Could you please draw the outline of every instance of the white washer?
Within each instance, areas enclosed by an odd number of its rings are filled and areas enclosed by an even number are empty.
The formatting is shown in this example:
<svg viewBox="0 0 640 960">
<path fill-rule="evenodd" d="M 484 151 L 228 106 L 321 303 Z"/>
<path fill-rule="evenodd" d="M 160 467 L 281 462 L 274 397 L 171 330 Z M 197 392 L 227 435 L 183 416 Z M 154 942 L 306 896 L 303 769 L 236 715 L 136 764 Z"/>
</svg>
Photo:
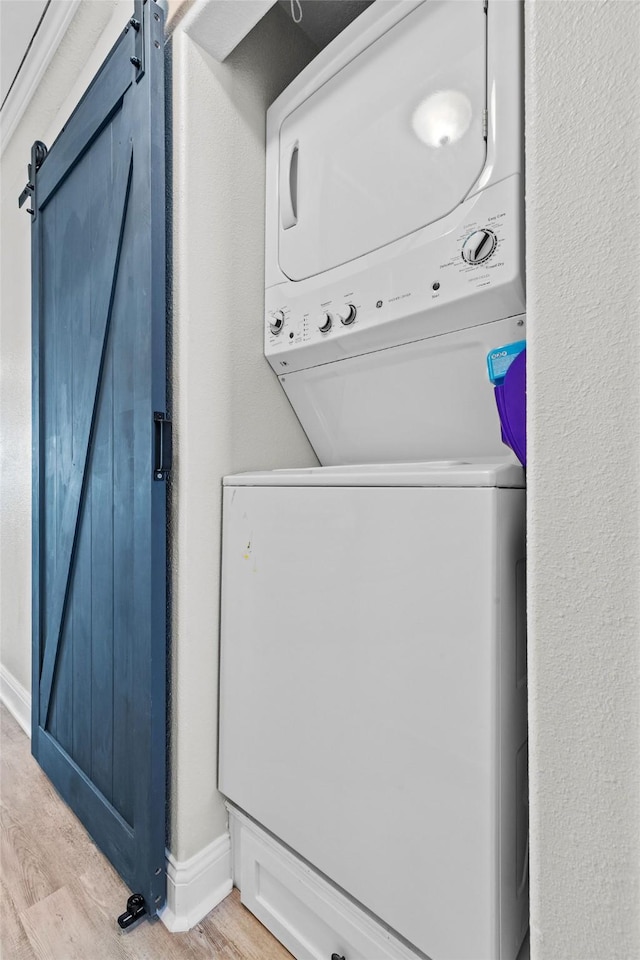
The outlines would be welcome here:
<svg viewBox="0 0 640 960">
<path fill-rule="evenodd" d="M 467 462 L 308 469 L 242 475 L 225 478 L 222 610 L 220 789 L 230 800 L 406 940 L 433 960 L 515 960 L 527 926 L 526 786 L 525 544 L 523 471 L 515 465 Z M 300 957 L 324 956 L 307 949 Z"/>
<path fill-rule="evenodd" d="M 522 4 L 517 0 L 377 0 L 322 52 L 281 95 L 267 112 L 266 290 L 265 352 L 323 465 L 504 454 L 492 394 L 484 374 L 484 360 L 490 349 L 524 338 L 524 244 L 522 162 Z"/>
</svg>

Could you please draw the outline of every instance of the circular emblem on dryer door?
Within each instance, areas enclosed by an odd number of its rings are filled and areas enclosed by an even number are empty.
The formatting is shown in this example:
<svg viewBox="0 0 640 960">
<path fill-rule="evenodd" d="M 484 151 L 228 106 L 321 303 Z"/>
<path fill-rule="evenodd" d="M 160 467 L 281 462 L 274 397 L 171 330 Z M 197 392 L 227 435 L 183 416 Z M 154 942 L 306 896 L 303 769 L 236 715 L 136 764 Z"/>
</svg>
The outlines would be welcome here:
<svg viewBox="0 0 640 960">
<path fill-rule="evenodd" d="M 497 239 L 493 231 L 487 228 L 482 228 L 469 235 L 464 242 L 462 250 L 462 256 L 465 261 L 470 264 L 479 264 L 484 262 L 491 256 L 495 249 L 497 244 Z"/>
</svg>

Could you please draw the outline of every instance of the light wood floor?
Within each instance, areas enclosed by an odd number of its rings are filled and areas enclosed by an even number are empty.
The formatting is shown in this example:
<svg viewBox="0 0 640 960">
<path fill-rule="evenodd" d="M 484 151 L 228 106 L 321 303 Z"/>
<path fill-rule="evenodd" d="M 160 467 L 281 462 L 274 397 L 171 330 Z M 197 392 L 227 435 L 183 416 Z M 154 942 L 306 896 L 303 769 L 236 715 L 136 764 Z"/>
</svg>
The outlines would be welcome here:
<svg viewBox="0 0 640 960">
<path fill-rule="evenodd" d="M 291 960 L 291 956 L 241 904 L 237 889 L 189 933 L 171 935 L 160 921 L 143 921 L 130 931 L 121 931 L 115 917 L 124 910 L 129 892 L 32 758 L 28 738 L 3 706 L 0 712 L 0 955 L 6 960 L 168 960 Z"/>
</svg>

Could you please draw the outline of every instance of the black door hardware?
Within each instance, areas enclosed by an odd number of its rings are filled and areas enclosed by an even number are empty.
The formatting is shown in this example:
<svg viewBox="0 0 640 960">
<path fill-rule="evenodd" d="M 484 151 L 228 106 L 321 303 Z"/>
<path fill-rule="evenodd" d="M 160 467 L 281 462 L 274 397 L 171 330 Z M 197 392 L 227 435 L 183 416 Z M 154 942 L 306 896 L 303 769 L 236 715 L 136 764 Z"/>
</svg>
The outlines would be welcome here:
<svg viewBox="0 0 640 960">
<path fill-rule="evenodd" d="M 145 0 L 134 0 L 134 14 L 129 23 L 135 32 L 135 50 L 134 55 L 130 57 L 130 61 L 136 69 L 136 83 L 144 76 L 145 69 L 144 32 L 144 24 L 143 7 Z"/>
<path fill-rule="evenodd" d="M 118 917 L 118 924 L 122 929 L 126 929 L 134 923 L 146 913 L 146 907 L 144 897 L 140 894 L 133 894 L 128 898 L 126 911 Z"/>
<path fill-rule="evenodd" d="M 31 216 L 35 216 L 36 212 L 35 192 L 36 188 L 36 175 L 48 153 L 48 149 L 42 141 L 36 140 L 32 146 L 31 155 L 31 163 L 28 164 L 28 182 L 19 197 L 18 201 L 20 209 L 30 196 L 34 199 L 33 207 L 26 210 Z"/>
<path fill-rule="evenodd" d="M 166 419 L 165 414 L 160 412 L 154 412 L 155 452 L 154 459 L 153 476 L 154 480 L 164 480 L 171 469 L 172 457 L 172 424 L 170 420 Z"/>
</svg>

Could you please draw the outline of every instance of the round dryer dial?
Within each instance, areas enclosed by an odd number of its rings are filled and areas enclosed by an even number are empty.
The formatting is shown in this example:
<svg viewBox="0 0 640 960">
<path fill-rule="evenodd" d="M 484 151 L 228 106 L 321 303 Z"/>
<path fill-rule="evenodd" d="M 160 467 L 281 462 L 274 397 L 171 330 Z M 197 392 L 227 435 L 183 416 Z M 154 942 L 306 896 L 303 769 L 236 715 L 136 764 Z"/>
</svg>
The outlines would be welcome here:
<svg viewBox="0 0 640 960">
<path fill-rule="evenodd" d="M 276 311 L 271 316 L 269 322 L 271 333 L 275 335 L 279 334 L 283 328 L 285 319 L 284 313 L 281 311 Z"/>
<path fill-rule="evenodd" d="M 338 315 L 340 320 L 343 325 L 349 325 L 355 321 L 357 312 L 356 307 L 352 304 L 346 304 L 339 309 Z"/>
<path fill-rule="evenodd" d="M 493 231 L 483 228 L 472 233 L 464 242 L 462 250 L 462 257 L 467 263 L 474 264 L 478 264 L 484 262 L 491 256 L 495 249 L 497 244 L 497 239 Z"/>
<path fill-rule="evenodd" d="M 332 326 L 333 319 L 331 313 L 324 313 L 320 319 L 318 328 L 321 333 L 327 333 L 331 330 Z"/>
</svg>

